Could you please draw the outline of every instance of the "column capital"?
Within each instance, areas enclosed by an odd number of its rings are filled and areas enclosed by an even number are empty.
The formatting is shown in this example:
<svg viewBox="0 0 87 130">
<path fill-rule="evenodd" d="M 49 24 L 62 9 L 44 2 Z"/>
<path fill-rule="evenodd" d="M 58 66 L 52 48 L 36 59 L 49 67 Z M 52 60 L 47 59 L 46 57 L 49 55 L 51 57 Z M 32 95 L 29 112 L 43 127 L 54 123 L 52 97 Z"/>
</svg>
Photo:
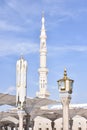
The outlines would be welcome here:
<svg viewBox="0 0 87 130">
<path fill-rule="evenodd" d="M 26 115 L 25 111 L 21 110 L 17 110 L 19 111 L 17 112 L 19 117 L 22 117 L 23 119 L 24 115 Z"/>
<path fill-rule="evenodd" d="M 71 96 L 67 96 L 69 97 L 61 97 L 61 101 L 62 105 L 69 105 L 70 104 Z"/>
</svg>

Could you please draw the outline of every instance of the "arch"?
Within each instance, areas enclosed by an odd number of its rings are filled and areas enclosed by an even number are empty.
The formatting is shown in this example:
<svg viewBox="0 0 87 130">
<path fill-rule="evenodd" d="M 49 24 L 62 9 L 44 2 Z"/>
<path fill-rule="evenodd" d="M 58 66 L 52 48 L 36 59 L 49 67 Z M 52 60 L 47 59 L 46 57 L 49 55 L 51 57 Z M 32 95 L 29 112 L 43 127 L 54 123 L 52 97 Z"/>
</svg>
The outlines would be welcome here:
<svg viewBox="0 0 87 130">
<path fill-rule="evenodd" d="M 85 117 L 78 115 L 77 115 L 72 118 L 73 120 L 73 124 L 72 129 L 80 129 L 78 128 L 82 129 L 86 129 L 86 121 L 87 121 Z"/>
<path fill-rule="evenodd" d="M 10 122 L 16 124 L 20 123 L 19 122 L 19 120 L 14 117 L 10 116 L 4 118 L 0 121 L 3 122 Z"/>
<path fill-rule="evenodd" d="M 63 123 L 62 118 L 59 118 L 54 121 L 55 123 L 55 129 L 58 130 L 64 129 L 63 128 Z"/>
</svg>

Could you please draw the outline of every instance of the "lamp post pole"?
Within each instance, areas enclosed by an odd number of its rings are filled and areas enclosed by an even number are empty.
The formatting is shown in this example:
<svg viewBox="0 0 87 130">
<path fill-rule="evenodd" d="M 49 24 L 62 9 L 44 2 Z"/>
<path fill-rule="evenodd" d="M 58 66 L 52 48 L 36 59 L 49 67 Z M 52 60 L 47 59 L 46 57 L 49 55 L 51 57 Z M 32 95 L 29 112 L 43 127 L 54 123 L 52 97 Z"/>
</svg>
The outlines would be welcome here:
<svg viewBox="0 0 87 130">
<path fill-rule="evenodd" d="M 65 96 L 61 95 L 60 99 L 61 97 L 61 101 L 63 108 L 63 130 L 69 130 L 69 104 L 71 99 L 70 94 L 69 96 L 66 92 Z"/>
<path fill-rule="evenodd" d="M 69 130 L 69 106 L 71 98 L 72 91 L 73 81 L 73 80 L 68 78 L 67 76 L 67 72 L 65 68 L 64 73 L 64 77 L 56 82 L 58 82 L 58 87 L 60 95 L 60 99 L 62 104 L 63 110 L 63 130 Z"/>
</svg>

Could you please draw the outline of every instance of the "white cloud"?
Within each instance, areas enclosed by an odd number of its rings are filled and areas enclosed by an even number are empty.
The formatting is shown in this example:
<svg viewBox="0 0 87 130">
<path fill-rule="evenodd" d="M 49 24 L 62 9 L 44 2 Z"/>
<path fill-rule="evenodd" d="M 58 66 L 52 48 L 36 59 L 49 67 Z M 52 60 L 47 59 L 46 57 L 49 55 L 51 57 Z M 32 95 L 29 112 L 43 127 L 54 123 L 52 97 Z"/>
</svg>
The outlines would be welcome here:
<svg viewBox="0 0 87 130">
<path fill-rule="evenodd" d="M 75 45 L 63 45 L 65 46 L 61 46 L 55 47 L 51 46 L 50 45 L 49 50 L 56 52 L 54 51 L 62 51 L 60 52 L 64 51 L 62 52 L 72 51 L 83 52 L 87 52 L 87 46 Z"/>
<path fill-rule="evenodd" d="M 77 52 L 78 53 L 82 53 L 80 54 L 85 53 L 87 53 L 87 46 L 77 45 L 65 45 L 61 46 L 48 46 L 48 56 L 52 57 L 58 55 L 64 55 L 71 52 L 72 53 Z M 56 44 L 55 43 L 55 45 L 56 45 Z"/>
<path fill-rule="evenodd" d="M 17 0 L 5 0 L 4 5 L 3 3 L 4 7 L 4 9 L 1 5 L 0 8 L 1 6 L 0 11 L 0 32 L 3 31 L 9 31 L 22 32 L 26 32 L 27 30 L 32 31 L 33 26 L 35 30 L 38 26 L 38 22 L 34 21 L 39 17 L 36 17 L 40 15 L 38 15 L 41 9 L 40 5 L 36 2 L 37 3 L 33 2 L 29 2 L 28 0 L 22 1 L 24 0 L 21 0 L 21 2 Z M 34 10 L 37 9 L 36 11 Z"/>
<path fill-rule="evenodd" d="M 12 93 L 16 91 L 16 87 L 12 86 L 8 88 L 5 93 Z"/>
<path fill-rule="evenodd" d="M 17 32 L 24 31 L 24 28 L 21 27 L 16 25 L 13 25 L 9 23 L 4 20 L 0 20 L 0 32 L 1 30 L 4 31 L 16 31 Z"/>
<path fill-rule="evenodd" d="M 16 6 L 17 1 L 15 0 L 16 1 L 12 0 L 7 0 L 9 1 L 6 0 L 6 2 L 5 0 L 6 4 L 12 8 L 15 8 Z"/>
<path fill-rule="evenodd" d="M 33 43 L 24 42 L 18 43 L 14 42 L 10 43 L 2 43 L 1 41 L 0 46 L 0 56 L 14 55 L 20 54 L 18 55 L 23 54 L 25 55 L 26 54 L 34 53 L 38 52 L 38 48 L 39 48 L 37 44 Z"/>
<path fill-rule="evenodd" d="M 37 17 L 41 16 L 42 10 L 44 10 L 47 15 L 51 15 L 50 16 L 48 24 L 52 25 L 49 27 L 59 26 L 57 25 L 61 23 L 62 22 L 67 21 L 69 19 L 76 19 L 78 15 L 81 12 L 77 10 L 81 10 L 80 9 L 80 6 L 79 9 L 77 8 L 67 8 L 68 4 L 68 1 L 64 0 L 55 0 L 49 1 L 51 0 L 45 0 L 40 3 L 41 2 L 34 2 L 36 1 L 32 2 L 33 1 L 29 2 L 28 0 L 22 1 L 24 0 L 21 0 L 21 2 L 17 0 L 5 0 L 5 8 L 1 8 L 0 11 L 1 12 L 0 15 L 0 19 L 2 19 L 2 17 L 5 17 L 3 18 L 9 22 L 5 23 L 7 22 L 0 23 L 1 24 L 0 27 L 1 31 L 2 29 L 5 30 L 17 31 L 21 31 L 25 30 L 21 27 L 21 24 L 25 26 L 25 27 L 29 25 L 29 26 L 34 25 L 34 29 L 35 27 L 36 29 L 38 22 L 35 22 L 36 17 Z M 11 24 L 13 23 L 17 23 L 17 25 Z M 43 6 L 41 5 L 42 3 L 43 5 Z M 51 19 L 52 16 L 52 21 Z M 36 8 L 36 12 L 35 10 Z M 72 1 L 71 2 L 72 4 Z"/>
<path fill-rule="evenodd" d="M 53 90 L 57 90 L 57 86 L 51 86 L 49 87 Z"/>
<path fill-rule="evenodd" d="M 35 2 L 29 2 L 28 0 L 22 1 L 24 0 L 21 0 L 21 2 L 17 0 L 13 1 L 15 0 L 10 0 L 6 1 L 6 6 L 7 6 L 11 9 L 13 9 L 11 10 L 16 12 L 14 13 L 16 13 L 21 17 L 26 19 L 27 15 L 32 16 L 34 14 L 38 14 L 38 12 L 39 12 L 41 7 L 39 3 Z M 37 11 L 34 10 L 37 9 Z"/>
</svg>

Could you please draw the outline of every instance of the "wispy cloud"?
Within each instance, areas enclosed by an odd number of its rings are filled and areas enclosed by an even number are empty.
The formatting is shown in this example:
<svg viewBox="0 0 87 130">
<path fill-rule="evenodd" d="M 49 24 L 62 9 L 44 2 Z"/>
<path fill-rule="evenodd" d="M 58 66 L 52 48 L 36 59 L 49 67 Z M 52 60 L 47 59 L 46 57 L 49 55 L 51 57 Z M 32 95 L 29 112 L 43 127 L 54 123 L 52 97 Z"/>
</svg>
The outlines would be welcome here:
<svg viewBox="0 0 87 130">
<path fill-rule="evenodd" d="M 20 54 L 18 55 L 23 54 L 27 54 L 34 53 L 38 52 L 38 48 L 39 48 L 37 44 L 33 43 L 23 42 L 18 43 L 12 42 L 14 43 L 0 43 L 0 56 L 14 55 Z"/>
<path fill-rule="evenodd" d="M 53 90 L 57 90 L 57 87 L 55 86 L 51 86 L 49 87 Z"/>
<path fill-rule="evenodd" d="M 18 55 L 22 54 L 26 55 L 27 54 L 35 53 L 39 52 L 39 45 L 31 42 L 27 43 L 29 42 L 22 42 L 16 43 L 16 41 L 13 42 L 12 40 L 12 43 L 6 43 L 0 42 L 0 56 L 14 55 Z M 63 46 L 55 46 L 57 47 L 53 46 L 48 46 L 48 52 L 50 52 L 49 56 L 50 55 L 51 55 L 59 53 L 64 53 L 62 54 L 69 52 L 78 52 L 82 53 L 87 52 L 87 46 L 85 45 L 86 46 L 78 45 L 65 45 Z"/>
<path fill-rule="evenodd" d="M 14 1 L 14 0 L 8 0 L 8 1 L 6 1 L 6 4 L 10 9 L 12 9 L 12 11 L 15 11 L 15 13 L 17 13 L 19 17 L 19 16 L 26 19 L 26 17 L 30 16 L 31 17 L 33 14 L 38 14 L 38 13 L 41 7 L 40 4 L 36 2 L 33 2 L 33 1 L 30 2 L 31 1 L 25 0 L 25 1 L 21 0 L 21 2 L 17 0 Z M 35 8 L 37 8 L 38 11 L 35 11 Z M 37 7 L 38 7 L 38 8 Z"/>
<path fill-rule="evenodd" d="M 55 51 L 75 51 L 82 52 L 87 51 L 87 46 L 73 45 L 75 46 L 71 45 L 71 46 L 66 45 L 66 46 L 53 47 L 49 47 L 49 49 L 51 49 Z"/>
<path fill-rule="evenodd" d="M 12 86 L 8 88 L 5 93 L 14 93 L 16 91 L 16 87 Z"/>
<path fill-rule="evenodd" d="M 48 49 L 48 53 L 49 51 L 48 56 L 53 56 L 58 54 L 62 54 L 63 55 L 70 52 L 75 53 L 73 52 L 82 53 L 86 53 L 87 51 L 87 46 L 73 45 L 66 45 L 62 46 L 55 46 L 57 47 L 49 46 Z"/>
<path fill-rule="evenodd" d="M 7 1 L 5 0 L 4 3 L 2 2 L 4 7 L 3 8 L 0 4 L 0 31 L 17 31 L 15 32 L 19 31 L 20 32 L 25 31 L 25 29 L 27 30 L 29 26 L 29 31 L 31 28 L 30 26 L 34 27 L 31 25 L 33 24 L 36 28 L 38 23 L 33 20 L 32 19 L 36 18 L 40 9 L 39 6 L 39 4 L 33 2 L 32 1 L 30 5 L 30 2 L 27 0 L 23 1 L 23 0 L 20 1 L 22 2 L 20 2 L 16 0 L 15 1 L 13 0 L 9 0 Z M 38 11 L 35 11 L 36 7 Z"/>
<path fill-rule="evenodd" d="M 14 31 L 19 32 L 24 31 L 24 28 L 21 27 L 16 25 L 12 25 L 10 22 L 10 24 L 5 21 L 1 20 L 0 21 L 0 31 Z"/>
<path fill-rule="evenodd" d="M 51 26 L 49 27 L 53 27 L 58 26 L 59 23 L 59 25 L 63 22 L 68 21 L 70 20 L 71 22 L 76 21 L 80 21 L 81 17 L 84 12 L 85 12 L 86 14 L 87 10 L 85 6 L 80 6 L 79 1 L 77 0 L 78 1 L 70 0 L 72 1 L 63 0 L 59 1 L 61 0 L 56 1 L 58 0 L 55 0 L 55 2 L 53 1 L 49 2 L 51 1 L 47 0 L 48 6 L 46 10 L 49 15 L 51 19 L 51 21 L 49 18 L 49 22 L 48 25 L 50 24 Z M 77 6 L 74 4 L 78 4 Z"/>
<path fill-rule="evenodd" d="M 23 25 L 27 28 L 28 24 L 29 26 L 34 25 L 34 27 L 35 29 L 38 25 L 38 20 L 36 23 L 34 19 L 39 18 L 37 17 L 41 16 L 42 10 L 44 10 L 46 14 L 50 16 L 48 21 L 48 24 L 52 25 L 50 27 L 58 26 L 58 22 L 60 24 L 62 22 L 66 21 L 70 19 L 76 19 L 77 17 L 80 13 L 80 11 L 77 11 L 81 9 L 80 6 L 78 10 L 78 8 L 72 8 L 74 5 L 71 4 L 71 8 L 67 8 L 68 6 L 68 1 L 64 0 L 57 0 L 53 1 L 45 0 L 41 2 L 36 2 L 25 0 L 26 1 L 21 0 L 21 2 L 17 0 L 13 1 L 15 0 L 9 0 L 7 1 L 5 0 L 5 4 L 4 8 L 1 8 L 0 11 L 0 20 L 3 20 L 3 18 L 4 16 L 4 20 L 6 20 L 7 21 L 2 21 L 0 23 L 1 26 L 0 27 L 1 31 L 2 29 L 4 30 L 19 31 L 23 31 L 24 28 L 23 27 L 22 29 Z M 74 3 L 72 1 L 69 3 Z M 11 23 L 16 23 L 16 25 L 14 24 Z M 22 28 L 21 26 L 22 23 Z M 36 12 L 35 10 L 36 8 Z"/>
</svg>

